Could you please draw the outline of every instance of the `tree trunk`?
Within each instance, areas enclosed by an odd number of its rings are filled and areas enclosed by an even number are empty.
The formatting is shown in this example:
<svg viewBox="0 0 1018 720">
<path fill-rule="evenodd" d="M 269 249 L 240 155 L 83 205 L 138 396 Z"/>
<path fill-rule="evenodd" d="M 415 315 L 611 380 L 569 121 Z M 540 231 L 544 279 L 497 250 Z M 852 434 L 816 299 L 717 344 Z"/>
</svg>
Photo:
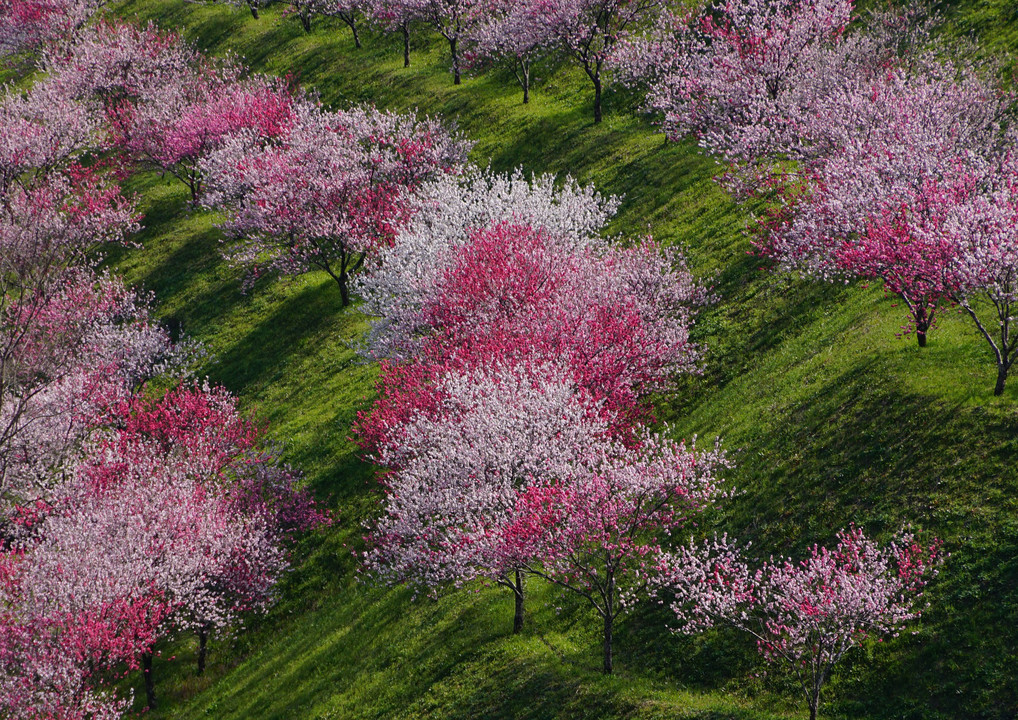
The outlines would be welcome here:
<svg viewBox="0 0 1018 720">
<path fill-rule="evenodd" d="M 341 294 L 341 306 L 344 308 L 348 307 L 350 303 L 350 295 L 348 285 L 348 276 L 346 271 L 342 270 L 337 278 Z"/>
<path fill-rule="evenodd" d="M 592 78 L 595 90 L 594 105 L 594 122 L 599 124 L 602 120 L 602 85 L 599 71 L 596 71 Z"/>
<path fill-rule="evenodd" d="M 153 678 L 152 673 L 153 656 L 151 652 L 142 654 L 142 663 L 147 705 L 148 710 L 152 710 L 156 708 L 156 698 Z"/>
<path fill-rule="evenodd" d="M 603 673 L 607 675 L 613 674 L 613 619 L 610 611 L 604 615 L 604 626 L 603 649 L 604 654 L 603 661 Z"/>
<path fill-rule="evenodd" d="M 522 73 L 523 81 L 523 103 L 528 104 L 530 100 L 530 75 L 528 67 L 524 66 Z"/>
<path fill-rule="evenodd" d="M 360 42 L 358 31 L 355 20 L 351 19 L 349 22 L 349 25 L 352 31 L 356 49 L 361 49 L 362 47 L 361 40 Z"/>
<path fill-rule="evenodd" d="M 518 567 L 515 571 L 515 585 L 513 589 L 515 601 L 515 611 L 513 629 L 513 634 L 518 634 L 522 631 L 524 624 L 524 591 L 522 573 Z"/>
<path fill-rule="evenodd" d="M 197 661 L 197 675 L 202 676 L 206 667 L 208 640 L 209 633 L 208 628 L 203 626 L 198 632 L 199 646 Z"/>
<path fill-rule="evenodd" d="M 402 27 L 404 54 L 404 68 L 410 67 L 410 33 L 408 27 Z"/>
<path fill-rule="evenodd" d="M 916 331 L 918 346 L 922 348 L 927 346 L 927 328 L 918 328 L 918 326 Z"/>
<path fill-rule="evenodd" d="M 309 14 L 305 10 L 299 11 L 299 15 L 303 28 L 306 33 L 310 33 L 311 29 L 311 19 Z"/>
<path fill-rule="evenodd" d="M 248 5 L 252 15 L 255 20 L 259 20 L 259 14 L 257 6 L 255 2 L 249 2 Z"/>
<path fill-rule="evenodd" d="M 458 52 L 458 38 L 454 38 L 449 40 L 451 52 L 454 78 L 454 85 L 461 85 L 461 76 Z"/>
<path fill-rule="evenodd" d="M 1003 394 L 1008 374 L 1008 366 L 1004 363 L 998 363 L 997 369 L 998 369 L 997 379 L 994 391 L 994 396 L 1000 396 Z"/>
</svg>

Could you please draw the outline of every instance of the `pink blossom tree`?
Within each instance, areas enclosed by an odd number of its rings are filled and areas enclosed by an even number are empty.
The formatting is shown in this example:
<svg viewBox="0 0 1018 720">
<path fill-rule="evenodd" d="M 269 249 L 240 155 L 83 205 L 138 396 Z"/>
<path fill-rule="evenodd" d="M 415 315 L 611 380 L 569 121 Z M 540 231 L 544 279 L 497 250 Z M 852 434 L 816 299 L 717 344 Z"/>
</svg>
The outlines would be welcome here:
<svg viewBox="0 0 1018 720">
<path fill-rule="evenodd" d="M 66 484 L 29 524 L 29 541 L 21 550 L 32 558 L 32 590 L 56 582 L 56 588 L 46 590 L 46 600 L 62 608 L 61 591 L 89 603 L 153 592 L 163 606 L 154 639 L 179 631 L 196 631 L 199 636 L 199 672 L 203 671 L 209 633 L 226 631 L 243 613 L 265 610 L 272 600 L 272 589 L 287 565 L 284 541 L 287 534 L 311 528 L 328 520 L 306 492 L 295 487 L 298 475 L 276 464 L 273 457 L 259 448 L 262 429 L 238 410 L 237 399 L 220 389 L 186 384 L 153 401 L 135 396 L 120 403 L 105 424 L 94 427 L 71 482 Z M 155 705 L 151 640 L 140 655 L 150 707 Z"/>
<path fill-rule="evenodd" d="M 423 183 L 461 168 L 469 145 L 436 121 L 363 108 L 330 113 L 309 102 L 297 106 L 294 119 L 274 141 L 259 145 L 246 136 L 236 136 L 202 162 L 201 169 L 211 182 L 205 205 L 224 211 L 223 229 L 236 242 L 227 253 L 232 262 L 250 267 L 255 274 L 264 267 L 286 274 L 300 274 L 313 268 L 323 270 L 338 283 L 344 307 L 350 303 L 349 279 L 372 250 L 390 241 L 396 229 L 405 221 L 410 197 Z"/>
<path fill-rule="evenodd" d="M 372 440 L 372 460 L 388 470 L 383 479 L 385 494 L 383 515 L 373 529 L 366 564 L 373 575 L 387 582 L 412 582 L 433 590 L 448 585 L 460 586 L 479 577 L 510 588 L 515 597 L 514 633 L 521 632 L 524 621 L 523 557 L 504 544 L 504 530 L 511 524 L 518 492 L 532 484 L 567 475 L 589 445 L 598 443 L 609 430 L 591 399 L 570 382 L 562 366 L 521 363 L 508 364 L 495 359 L 481 368 L 441 372 L 432 385 L 403 386 L 403 391 L 423 393 L 409 412 L 392 412 L 392 405 L 378 405 L 366 428 L 362 424 L 362 440 Z"/>
<path fill-rule="evenodd" d="M 371 0 L 366 6 L 364 11 L 372 23 L 378 26 L 387 32 L 400 31 L 403 41 L 404 68 L 410 67 L 410 45 L 411 29 L 423 21 L 417 5 L 401 1 L 395 2 L 391 0 Z"/>
<path fill-rule="evenodd" d="M 35 185 L 51 183 L 49 176 L 56 171 L 64 171 L 90 149 L 102 146 L 98 123 L 85 106 L 65 96 L 56 83 L 42 80 L 24 93 L 11 87 L 3 88 L 3 96 L 0 100 L 0 123 L 5 128 L 0 140 L 0 191 L 3 197 L 18 197 L 18 193 L 30 192 Z"/>
<path fill-rule="evenodd" d="M 936 229 L 935 239 L 949 244 L 952 252 L 952 283 L 950 297 L 961 306 L 988 344 L 995 360 L 997 371 L 994 395 L 1002 395 L 1009 372 L 1018 357 L 1018 338 L 1012 325 L 1018 294 L 1018 239 L 1014 231 L 1018 210 L 1018 190 L 1014 178 L 1018 165 L 1013 139 L 998 157 L 993 159 L 985 171 L 972 175 L 949 192 L 938 192 L 932 200 L 938 203 L 944 221 Z"/>
<path fill-rule="evenodd" d="M 105 0 L 3 0 L 0 4 L 0 57 L 33 51 L 66 38 L 74 31 L 80 28 L 105 4 Z"/>
<path fill-rule="evenodd" d="M 64 96 L 82 102 L 91 107 L 96 115 L 104 118 L 125 102 L 138 103 L 157 92 L 158 88 L 167 85 L 178 87 L 200 64 L 200 56 L 197 50 L 175 33 L 162 31 L 150 23 L 144 26 L 102 20 L 81 30 L 71 44 L 48 50 L 43 54 L 42 65 L 51 81 Z"/>
<path fill-rule="evenodd" d="M 532 30 L 579 63 L 594 86 L 593 116 L 595 124 L 602 121 L 603 70 L 616 45 L 642 26 L 654 23 L 663 3 L 659 0 L 529 0 Z"/>
<path fill-rule="evenodd" d="M 38 489 L 49 487 L 62 460 L 73 447 L 85 417 L 112 397 L 152 373 L 172 353 L 167 336 L 150 321 L 144 301 L 111 278 L 97 278 L 84 266 L 87 252 L 105 243 L 120 242 L 135 225 L 134 207 L 101 175 L 71 167 L 67 174 L 52 173 L 27 190 L 17 181 L 0 198 L 0 455 L 0 503 L 6 509 L 12 500 L 33 498 Z"/>
<path fill-rule="evenodd" d="M 820 162 L 791 182 L 807 184 L 806 190 L 788 192 L 779 213 L 764 222 L 768 235 L 762 247 L 785 267 L 828 280 L 848 280 L 859 277 L 881 279 L 886 289 L 900 296 L 910 313 L 909 331 L 914 328 L 920 346 L 924 346 L 940 306 L 957 284 L 954 268 L 955 246 L 937 228 L 943 223 L 947 197 L 951 192 L 964 192 L 965 177 L 985 165 L 999 143 L 999 120 L 1003 115 L 1000 95 L 975 75 L 961 75 L 950 66 L 926 67 L 919 77 L 892 70 L 845 100 L 844 116 L 865 118 L 858 128 L 846 133 L 840 152 Z"/>
<path fill-rule="evenodd" d="M 105 685 L 104 675 L 112 675 L 119 665 L 137 669 L 137 657 L 153 642 L 165 607 L 156 593 L 146 593 L 140 589 L 135 599 L 120 597 L 104 602 L 74 602 L 75 610 L 49 607 L 27 588 L 26 581 L 31 580 L 35 555 L 19 550 L 0 552 L 0 595 L 6 609 L 0 616 L 0 706 L 5 716 L 19 720 L 34 720 L 41 717 L 69 720 L 103 719 L 114 720 L 126 712 L 129 701 Z"/>
<path fill-rule="evenodd" d="M 490 4 L 487 0 L 398 0 L 393 4 L 392 11 L 397 17 L 406 17 L 413 21 L 419 21 L 429 26 L 439 33 L 449 43 L 454 84 L 461 85 L 461 43 L 478 23 L 483 21 Z"/>
<path fill-rule="evenodd" d="M 696 632 L 723 621 L 748 632 L 757 639 L 759 650 L 768 661 L 782 664 L 792 670 L 807 701 L 811 720 L 815 720 L 820 704 L 821 692 L 835 666 L 846 653 L 870 637 L 896 636 L 906 624 L 920 616 L 922 609 L 916 605 L 926 584 L 942 561 L 939 543 L 923 547 L 911 533 L 901 532 L 883 547 L 865 536 L 861 528 L 854 527 L 838 532 L 838 545 L 832 550 L 814 546 L 808 558 L 799 562 L 770 560 L 754 573 L 748 569 L 737 548 L 724 538 L 699 546 L 692 543 L 663 560 L 667 596 L 684 632 Z"/>
<path fill-rule="evenodd" d="M 843 53 L 845 31 L 852 17 L 853 0 L 719 0 L 691 14 L 666 13 L 659 24 L 641 38 L 628 38 L 619 44 L 611 60 L 624 83 L 632 84 L 648 81 L 648 108 L 664 114 L 664 130 L 672 140 L 692 133 L 707 150 L 731 162 L 774 153 L 794 152 L 816 140 L 810 134 L 819 127 L 807 119 L 821 101 L 851 74 L 856 53 Z"/>
<path fill-rule="evenodd" d="M 532 65 L 536 60 L 549 52 L 550 43 L 543 33 L 543 26 L 533 21 L 530 0 L 505 0 L 494 4 L 484 19 L 471 30 L 466 39 L 465 60 L 469 66 L 478 67 L 490 63 L 501 63 L 509 68 L 523 91 L 523 104 L 529 103 Z"/>
<path fill-rule="evenodd" d="M 123 104 L 112 114 L 116 143 L 143 162 L 170 173 L 182 181 L 190 190 L 192 204 L 197 205 L 203 189 L 202 160 L 219 148 L 231 137 L 242 134 L 247 142 L 259 143 L 282 133 L 293 120 L 293 98 L 286 81 L 262 76 L 243 79 L 241 67 L 226 64 L 202 68 L 174 83 L 171 78 L 154 88 L 136 104 Z"/>
<path fill-rule="evenodd" d="M 0 329 L 6 344 L 0 363 L 5 382 L 0 398 L 0 525 L 5 525 L 16 506 L 49 501 L 78 461 L 85 440 L 96 425 L 108 422 L 139 388 L 143 382 L 186 361 L 185 347 L 173 346 L 166 331 L 151 320 L 146 300 L 111 276 L 94 278 L 87 273 L 65 274 L 62 285 L 48 292 L 44 302 L 35 298 L 8 308 L 11 325 Z"/>
<path fill-rule="evenodd" d="M 527 570 L 587 599 L 600 617 L 603 625 L 603 672 L 613 673 L 613 636 L 615 619 L 651 590 L 649 582 L 662 549 L 661 543 L 715 501 L 723 493 L 717 473 L 726 463 L 720 448 L 704 452 L 644 430 L 639 433 L 636 446 L 629 448 L 615 444 L 588 447 L 579 460 L 577 472 L 532 485 L 520 494 L 512 524 L 505 530 L 505 542 L 527 561 Z"/>
</svg>

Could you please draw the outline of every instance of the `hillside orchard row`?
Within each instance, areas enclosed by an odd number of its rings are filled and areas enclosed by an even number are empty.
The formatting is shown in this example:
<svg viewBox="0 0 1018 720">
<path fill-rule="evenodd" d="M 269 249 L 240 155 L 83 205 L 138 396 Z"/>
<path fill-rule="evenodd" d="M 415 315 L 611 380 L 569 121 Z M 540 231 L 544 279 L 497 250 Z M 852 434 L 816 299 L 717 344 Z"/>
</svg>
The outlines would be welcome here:
<svg viewBox="0 0 1018 720">
<path fill-rule="evenodd" d="M 754 635 L 765 659 L 788 666 L 815 718 L 824 685 L 841 656 L 869 636 L 895 635 L 921 612 L 921 592 L 944 558 L 937 541 L 920 542 L 907 528 L 880 544 L 852 525 L 802 560 L 752 561 L 749 549 L 727 535 L 680 541 L 735 490 L 722 478 L 730 463 L 722 447 L 675 441 L 655 423 L 650 397 L 700 369 L 705 350 L 689 338 L 698 311 L 717 298 L 690 273 L 682 254 L 649 238 L 607 238 L 605 228 L 620 202 L 567 179 L 480 170 L 466 160 L 472 144 L 440 120 L 358 106 L 335 111 L 289 81 L 250 73 L 236 58 L 209 58 L 172 33 L 95 19 L 96 4 L 8 0 L 0 6 L 0 50 L 40 70 L 29 90 L 6 87 L 0 108 L 0 601 L 0 708 L 13 718 L 119 717 L 128 705 L 110 683 L 126 671 L 144 668 L 149 707 L 156 703 L 151 661 L 157 643 L 186 631 L 199 633 L 201 667 L 209 634 L 236 627 L 242 613 L 267 608 L 285 567 L 289 536 L 329 522 L 227 392 L 189 378 L 202 359 L 198 345 L 175 340 L 152 320 L 149 300 L 99 268 L 102 246 L 129 243 L 141 219 L 118 183 L 137 168 L 155 168 L 186 185 L 192 207 L 209 209 L 223 233 L 223 254 L 252 280 L 267 272 L 294 275 L 320 269 L 336 281 L 344 308 L 358 295 L 373 324 L 360 352 L 382 364 L 375 402 L 354 427 L 365 454 L 381 468 L 381 510 L 360 553 L 369 578 L 437 591 L 479 581 L 504 586 L 515 598 L 514 632 L 524 628 L 527 580 L 541 578 L 585 599 L 603 623 L 603 669 L 612 673 L 614 620 L 637 603 L 654 598 L 668 604 L 682 633 L 726 623 Z M 735 0 L 681 13 L 652 0 L 421 1 L 335 6 L 293 5 L 307 28 L 314 13 L 339 14 L 356 33 L 358 12 L 403 32 L 427 23 L 448 39 L 457 83 L 462 56 L 514 61 L 526 94 L 531 61 L 561 53 L 581 63 L 595 88 L 595 121 L 600 119 L 601 70 L 642 91 L 671 141 L 692 135 L 724 165 L 718 182 L 761 212 L 757 248 L 783 268 L 832 282 L 875 277 L 903 300 L 921 347 L 945 306 L 956 304 L 971 317 L 995 354 L 999 395 L 1018 351 L 1010 321 L 1016 278 L 1013 98 L 993 82 L 994 73 L 931 41 L 931 22 L 917 13 L 872 16 L 855 31 L 850 1 Z"/>
</svg>

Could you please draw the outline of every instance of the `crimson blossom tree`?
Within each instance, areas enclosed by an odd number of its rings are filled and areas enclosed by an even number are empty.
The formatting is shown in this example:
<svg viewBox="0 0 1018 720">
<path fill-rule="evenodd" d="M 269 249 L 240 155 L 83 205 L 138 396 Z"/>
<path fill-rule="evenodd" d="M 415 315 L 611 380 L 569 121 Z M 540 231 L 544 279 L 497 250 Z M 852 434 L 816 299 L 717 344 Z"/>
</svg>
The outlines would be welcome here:
<svg viewBox="0 0 1018 720">
<path fill-rule="evenodd" d="M 533 24 L 531 30 L 562 51 L 581 65 L 594 87 L 593 115 L 595 124 L 602 121 L 602 108 L 603 72 L 606 63 L 617 45 L 641 26 L 654 23 L 663 4 L 661 0 L 530 0 L 529 22 Z"/>
<path fill-rule="evenodd" d="M 487 358 L 524 359 L 533 357 L 566 362 L 574 382 L 588 393 L 622 425 L 646 414 L 640 402 L 650 390 L 666 388 L 677 374 L 696 372 L 700 349 L 688 339 L 695 313 L 709 298 L 707 291 L 696 283 L 677 253 L 663 252 L 649 240 L 629 248 L 576 248 L 577 237 L 559 236 L 524 226 L 503 223 L 471 233 L 430 287 L 422 287 L 424 297 L 416 317 L 407 317 L 406 308 L 397 309 L 404 331 L 409 325 L 420 338 L 420 355 L 427 362 L 468 367 Z M 421 287 L 420 278 L 412 278 L 410 287 Z"/>
<path fill-rule="evenodd" d="M 293 121 L 273 141 L 255 144 L 248 133 L 228 140 L 200 165 L 211 185 L 204 204 L 224 212 L 223 229 L 235 242 L 226 253 L 233 262 L 251 267 L 253 279 L 261 267 L 287 274 L 299 274 L 314 268 L 325 271 L 338 283 L 344 308 L 350 303 L 349 276 L 362 266 L 368 253 L 388 242 L 407 216 L 411 196 L 422 184 L 462 166 L 469 145 L 436 121 L 380 111 L 366 107 L 331 113 L 308 101 L 297 105 Z"/>
<path fill-rule="evenodd" d="M 396 233 L 393 242 L 380 248 L 355 281 L 355 291 L 364 299 L 363 310 L 375 320 L 361 354 L 370 359 L 415 357 L 419 352 L 422 337 L 430 331 L 422 309 L 437 301 L 443 275 L 454 264 L 462 248 L 470 243 L 477 229 L 504 224 L 523 226 L 554 237 L 558 247 L 579 249 L 605 244 L 599 235 L 620 204 L 617 198 L 601 196 L 592 186 L 580 186 L 571 177 L 559 182 L 552 174 L 527 178 L 518 170 L 510 174 L 496 174 L 468 167 L 461 175 L 446 175 L 422 187 L 416 196 L 410 221 Z"/>
<path fill-rule="evenodd" d="M 527 558 L 526 570 L 585 598 L 601 617 L 603 625 L 603 672 L 610 675 L 614 669 L 613 648 L 614 620 L 653 589 L 649 583 L 663 551 L 661 543 L 723 494 L 718 471 L 727 464 L 718 445 L 711 451 L 698 451 L 692 446 L 638 428 L 636 445 L 628 448 L 617 443 L 588 446 L 572 474 L 535 484 L 520 493 L 513 523 L 505 530 L 506 542 L 521 558 Z"/>
<path fill-rule="evenodd" d="M 460 358 L 537 356 L 565 360 L 577 385 L 587 390 L 610 413 L 630 419 L 643 415 L 639 400 L 652 390 L 666 388 L 676 375 L 697 371 L 701 350 L 688 339 L 696 311 L 708 298 L 706 291 L 696 283 L 678 252 L 664 252 L 650 241 L 627 248 L 574 251 L 570 242 L 560 243 L 556 237 L 521 226 L 500 225 L 475 233 L 440 280 L 438 294 L 421 312 L 427 326 L 435 330 L 426 342 L 426 351 L 460 363 Z"/>
<path fill-rule="evenodd" d="M 861 528 L 853 527 L 839 532 L 835 549 L 814 546 L 805 561 L 769 561 L 754 572 L 750 571 L 738 548 L 725 537 L 699 545 L 694 543 L 662 558 L 662 572 L 656 579 L 668 589 L 662 592 L 678 618 L 680 632 L 698 632 L 720 622 L 730 624 L 753 635 L 765 660 L 785 665 L 794 673 L 809 707 L 810 720 L 816 720 L 823 688 L 836 665 L 845 654 L 871 637 L 895 636 L 911 621 L 919 617 L 923 609 L 917 606 L 924 588 L 943 560 L 939 542 L 924 547 L 911 533 L 901 531 L 883 547 L 865 536 Z"/>
</svg>

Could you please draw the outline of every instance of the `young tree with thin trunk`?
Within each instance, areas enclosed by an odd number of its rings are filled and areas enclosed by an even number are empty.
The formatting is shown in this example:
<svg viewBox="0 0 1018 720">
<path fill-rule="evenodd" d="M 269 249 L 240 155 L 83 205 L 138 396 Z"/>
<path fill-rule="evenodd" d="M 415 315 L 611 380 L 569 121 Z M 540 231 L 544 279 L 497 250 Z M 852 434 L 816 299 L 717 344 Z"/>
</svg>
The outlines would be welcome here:
<svg viewBox="0 0 1018 720">
<path fill-rule="evenodd" d="M 386 32 L 399 32 L 403 40 L 403 50 L 404 68 L 409 68 L 411 64 L 410 55 L 410 42 L 412 29 L 423 21 L 423 17 L 418 6 L 407 2 L 387 0 L 368 0 L 364 12 L 372 23 Z"/>
<path fill-rule="evenodd" d="M 602 96 L 606 63 L 617 45 L 632 33 L 655 22 L 663 5 L 662 0 L 529 0 L 529 21 L 537 34 L 569 56 L 582 67 L 594 87 L 593 116 L 595 124 L 602 122 Z"/>
<path fill-rule="evenodd" d="M 661 596 L 668 601 L 678 620 L 681 633 L 699 632 L 718 623 L 730 624 L 753 635 L 765 660 L 785 666 L 793 673 L 808 704 L 810 720 L 816 720 L 823 688 L 844 655 L 871 637 L 895 636 L 923 611 L 919 604 L 923 589 L 943 560 L 939 542 L 926 547 L 904 530 L 883 546 L 866 537 L 860 527 L 840 531 L 835 549 L 814 546 L 805 561 L 770 560 L 754 572 L 749 569 L 738 547 L 721 537 L 700 545 L 693 543 L 663 558 L 655 581 L 662 584 Z"/>
<path fill-rule="evenodd" d="M 614 624 L 620 615 L 649 594 L 651 577 L 662 549 L 661 543 L 715 501 L 722 492 L 718 472 L 726 463 L 720 448 L 705 452 L 640 429 L 633 448 L 613 443 L 589 446 L 577 461 L 574 474 L 536 484 L 520 493 L 513 523 L 506 531 L 506 541 L 522 557 L 529 558 L 528 571 L 586 599 L 602 620 L 603 673 L 614 673 Z"/>
<path fill-rule="evenodd" d="M 462 57 L 462 43 L 477 24 L 483 21 L 487 14 L 490 3 L 485 0 L 397 0 L 393 5 L 392 12 L 398 16 L 420 21 L 438 32 L 449 44 L 454 85 L 461 85 Z"/>
<path fill-rule="evenodd" d="M 365 18 L 369 8 L 369 0 L 332 0 L 331 4 L 327 4 L 323 9 L 323 14 L 330 16 L 337 17 L 350 28 L 356 48 L 360 50 L 362 46 L 358 30 L 360 22 Z"/>
<path fill-rule="evenodd" d="M 504 0 L 493 5 L 486 18 L 475 26 L 467 36 L 464 57 L 470 67 L 482 67 L 487 64 L 502 64 L 510 69 L 523 91 L 523 104 L 529 104 L 532 66 L 537 60 L 550 52 L 550 43 L 543 33 L 541 25 L 532 21 L 529 0 Z"/>
</svg>

